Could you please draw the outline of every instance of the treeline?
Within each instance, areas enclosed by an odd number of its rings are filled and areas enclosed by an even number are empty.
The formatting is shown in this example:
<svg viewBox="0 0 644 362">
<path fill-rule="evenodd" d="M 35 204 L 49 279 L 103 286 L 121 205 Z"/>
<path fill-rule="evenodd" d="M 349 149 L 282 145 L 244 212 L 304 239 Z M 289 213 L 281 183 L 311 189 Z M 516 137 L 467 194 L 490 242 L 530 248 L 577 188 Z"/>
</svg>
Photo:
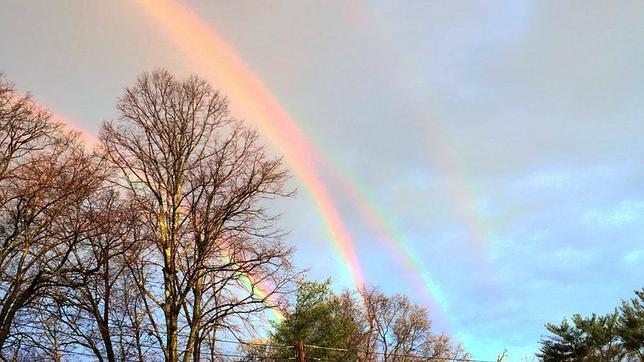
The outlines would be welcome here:
<svg viewBox="0 0 644 362">
<path fill-rule="evenodd" d="M 230 117 L 225 98 L 196 76 L 180 81 L 164 70 L 143 75 L 118 101 L 119 120 L 103 123 L 95 150 L 91 150 L 78 135 L 65 129 L 30 98 L 18 93 L 8 81 L 0 79 L 0 354 L 3 360 L 19 361 L 77 359 L 118 361 L 196 361 L 215 358 L 217 334 L 247 332 L 262 315 L 261 311 L 280 304 L 295 277 L 291 249 L 281 242 L 282 232 L 275 227 L 276 217 L 264 207 L 265 200 L 292 195 L 284 186 L 289 176 L 280 159 L 268 156 L 256 133 Z"/>
<path fill-rule="evenodd" d="M 267 340 L 258 340 L 243 346 L 242 351 L 245 355 L 244 361 L 265 361 L 293 359 L 303 353 L 306 360 L 349 361 L 411 361 L 444 360 L 466 360 L 470 357 L 459 344 L 452 341 L 447 336 L 434 334 L 427 310 L 410 302 L 406 296 L 400 295 L 388 296 L 374 288 L 367 288 L 356 292 L 346 291 L 339 294 L 331 292 L 328 281 L 324 283 L 304 282 L 297 289 L 295 305 L 287 310 L 284 320 L 274 326 L 275 330 Z M 300 351 L 294 347 L 301 343 Z"/>
<path fill-rule="evenodd" d="M 400 360 L 399 356 L 465 356 L 461 349 L 446 337 L 433 335 L 427 312 L 402 296 L 388 297 L 374 290 L 335 295 L 326 284 L 300 283 L 302 276 L 293 265 L 293 250 L 283 243 L 276 216 L 266 207 L 268 200 L 290 196 L 294 193 L 286 186 L 289 176 L 280 158 L 270 157 L 255 132 L 230 116 L 226 99 L 197 76 L 181 80 L 164 70 L 144 74 L 117 100 L 118 119 L 101 125 L 98 144 L 89 145 L 78 134 L 67 129 L 28 95 L 22 95 L 0 73 L 0 361 L 67 360 L 132 361 L 193 361 L 230 359 L 219 343 L 223 337 L 239 341 L 267 329 L 266 310 L 274 308 L 285 311 L 286 320 L 276 325 L 269 341 L 277 346 L 273 349 L 236 351 L 248 358 L 292 358 L 292 345 L 298 342 L 336 348 L 308 352 L 311 357 L 352 360 Z M 296 290 L 296 303 L 287 308 Z"/>
<path fill-rule="evenodd" d="M 622 301 L 621 306 L 612 313 L 604 315 L 597 315 L 593 313 L 590 317 L 585 317 L 578 314 L 573 315 L 569 322 L 565 317 L 561 324 L 546 324 L 546 328 L 551 334 L 542 338 L 540 352 L 537 356 L 545 361 L 644 361 L 644 289 L 635 292 L 637 296 L 630 300 Z"/>
</svg>

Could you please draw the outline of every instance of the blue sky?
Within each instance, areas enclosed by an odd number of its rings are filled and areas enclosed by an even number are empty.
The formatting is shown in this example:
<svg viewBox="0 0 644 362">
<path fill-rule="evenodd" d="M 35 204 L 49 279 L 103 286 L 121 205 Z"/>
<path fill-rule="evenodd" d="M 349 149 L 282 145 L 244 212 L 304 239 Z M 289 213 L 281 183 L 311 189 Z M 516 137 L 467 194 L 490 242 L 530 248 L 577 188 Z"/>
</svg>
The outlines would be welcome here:
<svg viewBox="0 0 644 362">
<path fill-rule="evenodd" d="M 467 2 L 336 2 L 332 1 L 216 2 L 186 1 L 186 5 L 213 26 L 264 83 L 278 101 L 294 116 L 313 144 L 355 177 L 372 199 L 404 235 L 408 245 L 444 296 L 442 312 L 448 321 L 435 327 L 456 335 L 477 358 L 492 359 L 506 347 L 512 361 L 534 352 L 545 322 L 555 322 L 572 313 L 608 312 L 643 285 L 644 267 L 644 142 L 644 46 L 644 6 L 641 2 L 549 1 Z M 195 72 L 186 56 L 130 2 L 37 1 L 8 1 L 0 15 L 0 70 L 21 89 L 28 90 L 55 113 L 63 115 L 91 134 L 96 132 L 101 121 L 114 118 L 116 97 L 142 73 L 163 66 L 180 75 Z M 421 305 L 426 302 L 412 275 L 388 252 L 377 232 L 364 220 L 322 164 L 318 167 L 354 240 L 368 282 L 390 293 L 405 293 Z M 334 278 L 338 288 L 350 287 L 343 265 L 309 196 L 303 191 L 296 198 L 273 205 L 284 213 L 281 226 L 291 231 L 287 240 L 297 247 L 296 261 L 314 279 Z M 471 247 L 475 239 L 484 245 L 478 249 Z"/>
</svg>

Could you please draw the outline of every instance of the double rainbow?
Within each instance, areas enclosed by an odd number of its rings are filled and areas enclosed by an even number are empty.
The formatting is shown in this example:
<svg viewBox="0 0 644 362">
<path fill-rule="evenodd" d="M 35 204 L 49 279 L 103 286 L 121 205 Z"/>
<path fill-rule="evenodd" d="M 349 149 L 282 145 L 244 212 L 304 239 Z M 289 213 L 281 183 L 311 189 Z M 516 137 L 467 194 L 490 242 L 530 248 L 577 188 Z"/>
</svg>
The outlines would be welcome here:
<svg viewBox="0 0 644 362">
<path fill-rule="evenodd" d="M 314 166 L 316 153 L 297 123 L 270 93 L 258 77 L 249 70 L 244 63 L 213 29 L 189 9 L 174 1 L 163 0 L 159 1 L 137 1 L 141 8 L 159 27 L 190 59 L 199 70 L 199 74 L 226 89 L 226 94 L 233 100 L 232 105 L 248 119 L 254 122 L 259 131 L 281 150 L 286 162 L 306 187 L 320 212 L 338 251 L 346 263 L 352 281 L 355 286 L 363 286 L 364 282 L 361 269 L 351 237 L 346 229 L 325 185 L 321 182 L 319 173 Z"/>
<path fill-rule="evenodd" d="M 142 1 L 136 2 L 144 12 L 158 27 L 188 58 L 203 76 L 225 89 L 232 102 L 232 106 L 255 125 L 283 154 L 286 161 L 305 187 L 316 205 L 333 241 L 334 246 L 345 263 L 353 285 L 361 288 L 365 283 L 353 241 L 345 226 L 328 190 L 315 166 L 315 161 L 325 160 L 310 142 L 298 124 L 271 94 L 263 83 L 244 63 L 211 26 L 186 7 L 172 0 Z M 332 162 L 329 165 L 335 179 L 340 180 L 340 185 L 356 206 L 361 215 L 383 238 L 391 249 L 395 251 L 405 266 L 422 284 L 430 302 L 437 303 L 439 308 L 446 303 L 445 297 L 427 269 L 411 249 L 404 236 L 390 220 L 388 216 L 371 201 L 354 180 L 350 179 L 345 173 L 338 172 L 338 165 Z M 475 223 L 477 218 L 464 214 L 466 220 Z M 258 287 L 257 297 L 267 294 Z M 248 276 L 250 284 L 252 276 Z"/>
</svg>

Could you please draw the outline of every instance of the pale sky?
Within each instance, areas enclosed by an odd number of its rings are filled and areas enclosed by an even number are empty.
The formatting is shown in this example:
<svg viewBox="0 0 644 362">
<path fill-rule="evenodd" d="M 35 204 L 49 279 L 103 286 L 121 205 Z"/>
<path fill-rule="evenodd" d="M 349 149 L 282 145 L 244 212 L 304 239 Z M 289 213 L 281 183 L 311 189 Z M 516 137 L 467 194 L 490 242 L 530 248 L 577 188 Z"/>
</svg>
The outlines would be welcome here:
<svg viewBox="0 0 644 362">
<path fill-rule="evenodd" d="M 180 2 L 222 38 L 292 118 L 322 158 L 314 166 L 352 240 L 366 281 L 390 293 L 403 293 L 430 309 L 437 330 L 452 334 L 478 359 L 493 359 L 506 347 L 511 361 L 535 352 L 546 322 L 556 322 L 574 313 L 607 313 L 644 285 L 644 65 L 644 4 L 640 1 L 509 1 L 505 2 L 405 1 L 306 1 L 186 1 Z M 31 92 L 39 102 L 89 134 L 96 134 L 101 121 L 116 118 L 115 99 L 142 73 L 162 66 L 181 76 L 205 71 L 204 64 L 194 64 L 201 47 L 184 48 L 132 1 L 23 1 L 3 0 L 0 15 L 0 70 L 22 90 Z M 305 180 L 295 176 L 292 183 L 300 190 L 295 198 L 273 205 L 284 214 L 280 226 L 291 232 L 286 240 L 297 248 L 296 263 L 314 279 L 332 277 L 337 288 L 353 287 L 345 259 L 339 253 Z M 212 83 L 224 93 L 233 92 L 229 84 Z M 273 143 L 276 152 L 288 151 Z"/>
</svg>

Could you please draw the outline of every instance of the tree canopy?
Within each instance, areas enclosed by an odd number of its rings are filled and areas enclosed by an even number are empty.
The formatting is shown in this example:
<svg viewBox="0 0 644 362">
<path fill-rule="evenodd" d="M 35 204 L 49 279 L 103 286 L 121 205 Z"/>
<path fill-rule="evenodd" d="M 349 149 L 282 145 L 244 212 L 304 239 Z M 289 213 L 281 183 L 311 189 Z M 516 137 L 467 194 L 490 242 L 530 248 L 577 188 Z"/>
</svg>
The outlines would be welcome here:
<svg viewBox="0 0 644 362">
<path fill-rule="evenodd" d="M 636 297 L 630 300 L 622 301 L 621 307 L 614 312 L 604 315 L 592 314 L 589 318 L 577 314 L 572 316 L 570 322 L 564 318 L 561 324 L 546 323 L 546 328 L 551 334 L 542 338 L 540 352 L 536 355 L 546 361 L 611 361 L 628 360 L 639 361 L 644 360 L 644 288 L 636 292 Z"/>
<path fill-rule="evenodd" d="M 377 361 L 424 360 L 435 358 L 452 359 L 469 357 L 459 345 L 443 335 L 435 334 L 431 328 L 431 323 L 427 310 L 410 302 L 407 297 L 400 295 L 388 296 L 375 289 L 365 289 L 355 292 L 345 291 L 339 294 L 333 293 L 330 289 L 330 280 L 322 283 L 312 282 L 304 282 L 300 284 L 294 306 L 288 310 L 283 321 L 275 326 L 275 330 L 268 343 L 276 347 L 272 349 L 265 349 L 259 354 L 255 348 L 247 349 L 249 360 L 289 359 L 294 357 L 293 347 L 299 342 L 304 342 L 306 358 L 326 360 L 344 360 L 348 361 L 361 360 Z"/>
</svg>

